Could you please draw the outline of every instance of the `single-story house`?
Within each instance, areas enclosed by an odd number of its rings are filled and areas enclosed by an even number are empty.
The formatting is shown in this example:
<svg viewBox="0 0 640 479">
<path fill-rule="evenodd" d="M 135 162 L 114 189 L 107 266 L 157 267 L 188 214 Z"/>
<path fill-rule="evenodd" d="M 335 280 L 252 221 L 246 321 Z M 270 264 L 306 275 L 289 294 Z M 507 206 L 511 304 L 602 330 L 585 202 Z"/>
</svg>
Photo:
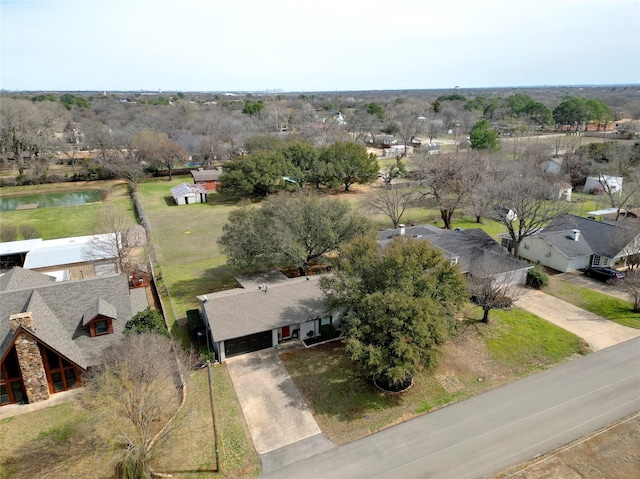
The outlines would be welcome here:
<svg viewBox="0 0 640 479">
<path fill-rule="evenodd" d="M 527 271 L 533 267 L 532 265 L 516 259 L 504 248 L 482 230 L 478 228 L 462 230 L 446 230 L 430 225 L 424 225 L 408 227 L 401 225 L 399 228 L 383 230 L 379 234 L 378 246 L 383 247 L 393 241 L 395 237 L 403 237 L 429 241 L 430 245 L 441 250 L 452 263 L 458 265 L 461 272 L 478 277 L 492 277 L 501 284 L 522 284 L 526 282 Z"/>
<path fill-rule="evenodd" d="M 613 193 L 617 193 L 621 196 L 622 190 L 623 177 L 605 175 L 601 175 L 598 177 L 587 177 L 584 185 L 583 192 L 588 193 L 593 193 L 604 192 L 605 186 Z"/>
<path fill-rule="evenodd" d="M 624 263 L 627 256 L 640 253 L 640 232 L 626 222 L 605 222 L 569 214 L 564 214 L 552 221 L 548 226 L 523 240 L 519 252 L 520 256 L 524 258 L 562 272 L 566 272 L 593 266 L 614 266 Z"/>
<path fill-rule="evenodd" d="M 148 306 L 146 291 L 142 289 L 129 291 L 127 275 L 116 275 L 87 279 L 79 281 L 56 282 L 49 276 L 19 267 L 15 267 L 0 277 L 0 406 L 15 403 L 32 403 L 48 399 L 50 395 L 77 387 L 81 382 L 81 374 L 93 366 L 99 365 L 104 351 L 121 340 L 125 324 L 137 312 Z"/>
<path fill-rule="evenodd" d="M 197 203 L 206 203 L 208 193 L 204 186 L 197 184 L 182 183 L 174 187 L 170 190 L 173 197 L 177 205 L 185 205 Z"/>
<path fill-rule="evenodd" d="M 264 275 L 237 278 L 241 285 L 239 288 L 198 296 L 201 303 L 201 314 L 217 357 L 220 362 L 224 362 L 228 357 L 277 346 L 280 342 L 290 339 L 312 338 L 318 336 L 323 326 L 330 325 L 337 330 L 340 325 L 340 314 L 328 312 L 324 295 L 319 286 L 320 275 L 309 276 L 290 279 L 278 272 L 271 272 Z"/>
<path fill-rule="evenodd" d="M 196 170 L 191 170 L 191 174 L 194 182 L 194 184 L 203 186 L 207 191 L 214 191 L 218 188 L 219 184 L 219 179 L 223 172 L 222 168 L 218 168 L 205 170 L 204 168 L 199 168 Z"/>
</svg>

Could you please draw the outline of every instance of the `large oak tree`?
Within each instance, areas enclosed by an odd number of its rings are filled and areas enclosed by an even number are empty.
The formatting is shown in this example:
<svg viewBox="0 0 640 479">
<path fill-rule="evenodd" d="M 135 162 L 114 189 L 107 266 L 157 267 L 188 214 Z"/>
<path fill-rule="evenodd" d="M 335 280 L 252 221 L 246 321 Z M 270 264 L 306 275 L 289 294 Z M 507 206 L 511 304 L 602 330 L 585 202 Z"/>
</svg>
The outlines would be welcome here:
<svg viewBox="0 0 640 479">
<path fill-rule="evenodd" d="M 322 279 L 321 285 L 327 296 L 330 306 L 346 311 L 342 324 L 347 354 L 362 367 L 364 372 L 392 388 L 403 383 L 421 369 L 435 365 L 438 348 L 447 339 L 454 315 L 466 300 L 467 294 L 464 279 L 455 266 L 436 249 L 430 247 L 427 242 L 410 239 L 397 239 L 380 251 L 378 245 L 371 239 L 359 238 L 342 248 L 333 275 Z"/>
<path fill-rule="evenodd" d="M 269 197 L 260 207 L 246 206 L 231 213 L 218 241 L 230 264 L 245 270 L 263 270 L 276 267 L 296 267 L 301 275 L 306 275 L 310 263 L 335 250 L 342 244 L 357 236 L 371 231 L 371 227 L 367 219 L 351 211 L 350 205 L 346 202 L 303 192 L 292 194 L 283 194 Z"/>
</svg>

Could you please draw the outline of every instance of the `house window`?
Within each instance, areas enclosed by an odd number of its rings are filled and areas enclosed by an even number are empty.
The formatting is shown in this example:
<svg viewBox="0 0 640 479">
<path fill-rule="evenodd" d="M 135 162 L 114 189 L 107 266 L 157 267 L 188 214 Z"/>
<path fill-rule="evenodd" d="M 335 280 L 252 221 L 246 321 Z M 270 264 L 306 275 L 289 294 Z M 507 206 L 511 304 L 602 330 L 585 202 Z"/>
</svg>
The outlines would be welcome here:
<svg viewBox="0 0 640 479">
<path fill-rule="evenodd" d="M 50 393 L 54 393 L 71 389 L 77 386 L 79 382 L 77 374 L 78 374 L 77 368 L 65 358 L 57 354 L 56 352 L 45 347 L 41 347 L 41 351 L 43 355 L 49 388 Z"/>
<path fill-rule="evenodd" d="M 106 320 L 102 320 L 100 321 L 96 321 L 95 326 L 96 335 L 99 335 L 104 334 L 108 332 L 108 324 Z"/>
<path fill-rule="evenodd" d="M 332 318 L 331 316 L 327 316 L 320 319 L 320 326 L 323 326 L 331 324 Z"/>
<path fill-rule="evenodd" d="M 25 399 L 20 372 L 15 352 L 15 348 L 12 348 L 5 359 L 0 368 L 0 405 L 23 402 Z"/>
<path fill-rule="evenodd" d="M 601 260 L 601 256 L 596 254 L 594 254 L 592 260 L 592 266 L 600 266 Z"/>
</svg>

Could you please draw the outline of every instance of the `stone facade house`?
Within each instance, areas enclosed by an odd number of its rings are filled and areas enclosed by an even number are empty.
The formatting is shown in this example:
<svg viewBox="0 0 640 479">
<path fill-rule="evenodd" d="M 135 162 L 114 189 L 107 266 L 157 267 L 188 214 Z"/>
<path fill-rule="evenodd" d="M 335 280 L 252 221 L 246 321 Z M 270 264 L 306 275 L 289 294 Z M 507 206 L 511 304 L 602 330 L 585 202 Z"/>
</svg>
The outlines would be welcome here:
<svg viewBox="0 0 640 479">
<path fill-rule="evenodd" d="M 121 340 L 125 324 L 135 313 L 148 307 L 146 292 L 143 288 L 130 291 L 127 275 L 114 275 L 75 281 L 56 282 L 48 275 L 16 267 L 0 277 L 0 406 L 15 403 L 32 403 L 48 399 L 50 395 L 77 387 L 81 383 L 82 373 L 99 364 L 105 349 Z"/>
</svg>

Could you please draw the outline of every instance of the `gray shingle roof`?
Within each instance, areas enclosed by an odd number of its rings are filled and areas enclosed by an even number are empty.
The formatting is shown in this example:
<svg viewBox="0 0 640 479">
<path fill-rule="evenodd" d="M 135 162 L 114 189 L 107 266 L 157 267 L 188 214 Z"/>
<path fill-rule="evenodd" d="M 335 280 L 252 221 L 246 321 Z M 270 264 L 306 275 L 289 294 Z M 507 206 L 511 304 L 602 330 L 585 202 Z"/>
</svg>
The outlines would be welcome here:
<svg viewBox="0 0 640 479">
<path fill-rule="evenodd" d="M 557 241 L 558 245 L 555 243 L 551 243 L 560 249 L 560 245 L 567 246 L 570 248 L 578 248 L 583 239 L 591 249 L 592 253 L 611 258 L 616 257 L 624 248 L 639 233 L 627 225 L 623 224 L 614 224 L 598 221 L 594 219 L 585 218 L 570 214 L 564 214 L 553 220 L 542 232 L 542 233 L 548 241 Z M 578 229 L 582 234 L 575 246 L 566 243 L 566 233 L 574 229 Z M 556 235 L 549 235 L 549 232 L 559 233 Z"/>
<path fill-rule="evenodd" d="M 545 230 L 539 232 L 538 235 L 556 248 L 563 254 L 569 258 L 575 258 L 590 255 L 595 253 L 583 235 L 580 236 L 578 241 L 573 240 L 572 230 L 567 230 L 549 231 Z"/>
<path fill-rule="evenodd" d="M 326 311 L 325 297 L 319 286 L 320 274 L 271 284 L 266 283 L 267 290 L 238 288 L 200 296 L 207 316 L 214 340 L 219 341 L 236 338 L 284 326 L 296 324 L 322 316 Z"/>
<path fill-rule="evenodd" d="M 9 317 L 13 314 L 32 310 L 35 328 L 34 335 L 43 342 L 84 368 L 99 364 L 103 350 L 120 341 L 125 323 L 133 316 L 128 286 L 128 278 L 124 275 L 115 275 L 76 281 L 69 281 L 28 287 L 22 289 L 0 292 L 0 338 L 4 341 L 0 355 L 4 355 L 8 343 L 5 339 L 11 335 Z M 96 305 L 97 298 L 101 298 L 112 305 L 115 309 L 118 320 L 113 322 L 114 333 L 91 338 L 88 329 L 82 325 L 82 319 L 85 312 Z"/>
<path fill-rule="evenodd" d="M 47 285 L 52 283 L 56 280 L 52 277 L 16 266 L 0 277 L 0 291 L 7 291 L 21 289 L 31 287 Z"/>
<path fill-rule="evenodd" d="M 117 319 L 117 311 L 116 307 L 111 304 L 107 301 L 100 297 L 99 297 L 88 307 L 84 314 L 82 318 L 82 322 L 83 326 L 85 326 L 98 315 L 114 319 Z"/>
<path fill-rule="evenodd" d="M 478 228 L 455 231 L 445 230 L 429 225 L 422 225 L 413 227 L 406 227 L 405 237 L 428 241 L 433 246 L 441 250 L 449 258 L 458 258 L 458 264 L 461 272 L 465 273 L 470 272 L 491 271 L 493 274 L 519 270 L 532 267 L 530 265 L 515 258 L 504 248 L 482 230 Z M 399 229 L 391 229 L 380 232 L 378 245 L 385 246 L 401 233 Z"/>
</svg>

